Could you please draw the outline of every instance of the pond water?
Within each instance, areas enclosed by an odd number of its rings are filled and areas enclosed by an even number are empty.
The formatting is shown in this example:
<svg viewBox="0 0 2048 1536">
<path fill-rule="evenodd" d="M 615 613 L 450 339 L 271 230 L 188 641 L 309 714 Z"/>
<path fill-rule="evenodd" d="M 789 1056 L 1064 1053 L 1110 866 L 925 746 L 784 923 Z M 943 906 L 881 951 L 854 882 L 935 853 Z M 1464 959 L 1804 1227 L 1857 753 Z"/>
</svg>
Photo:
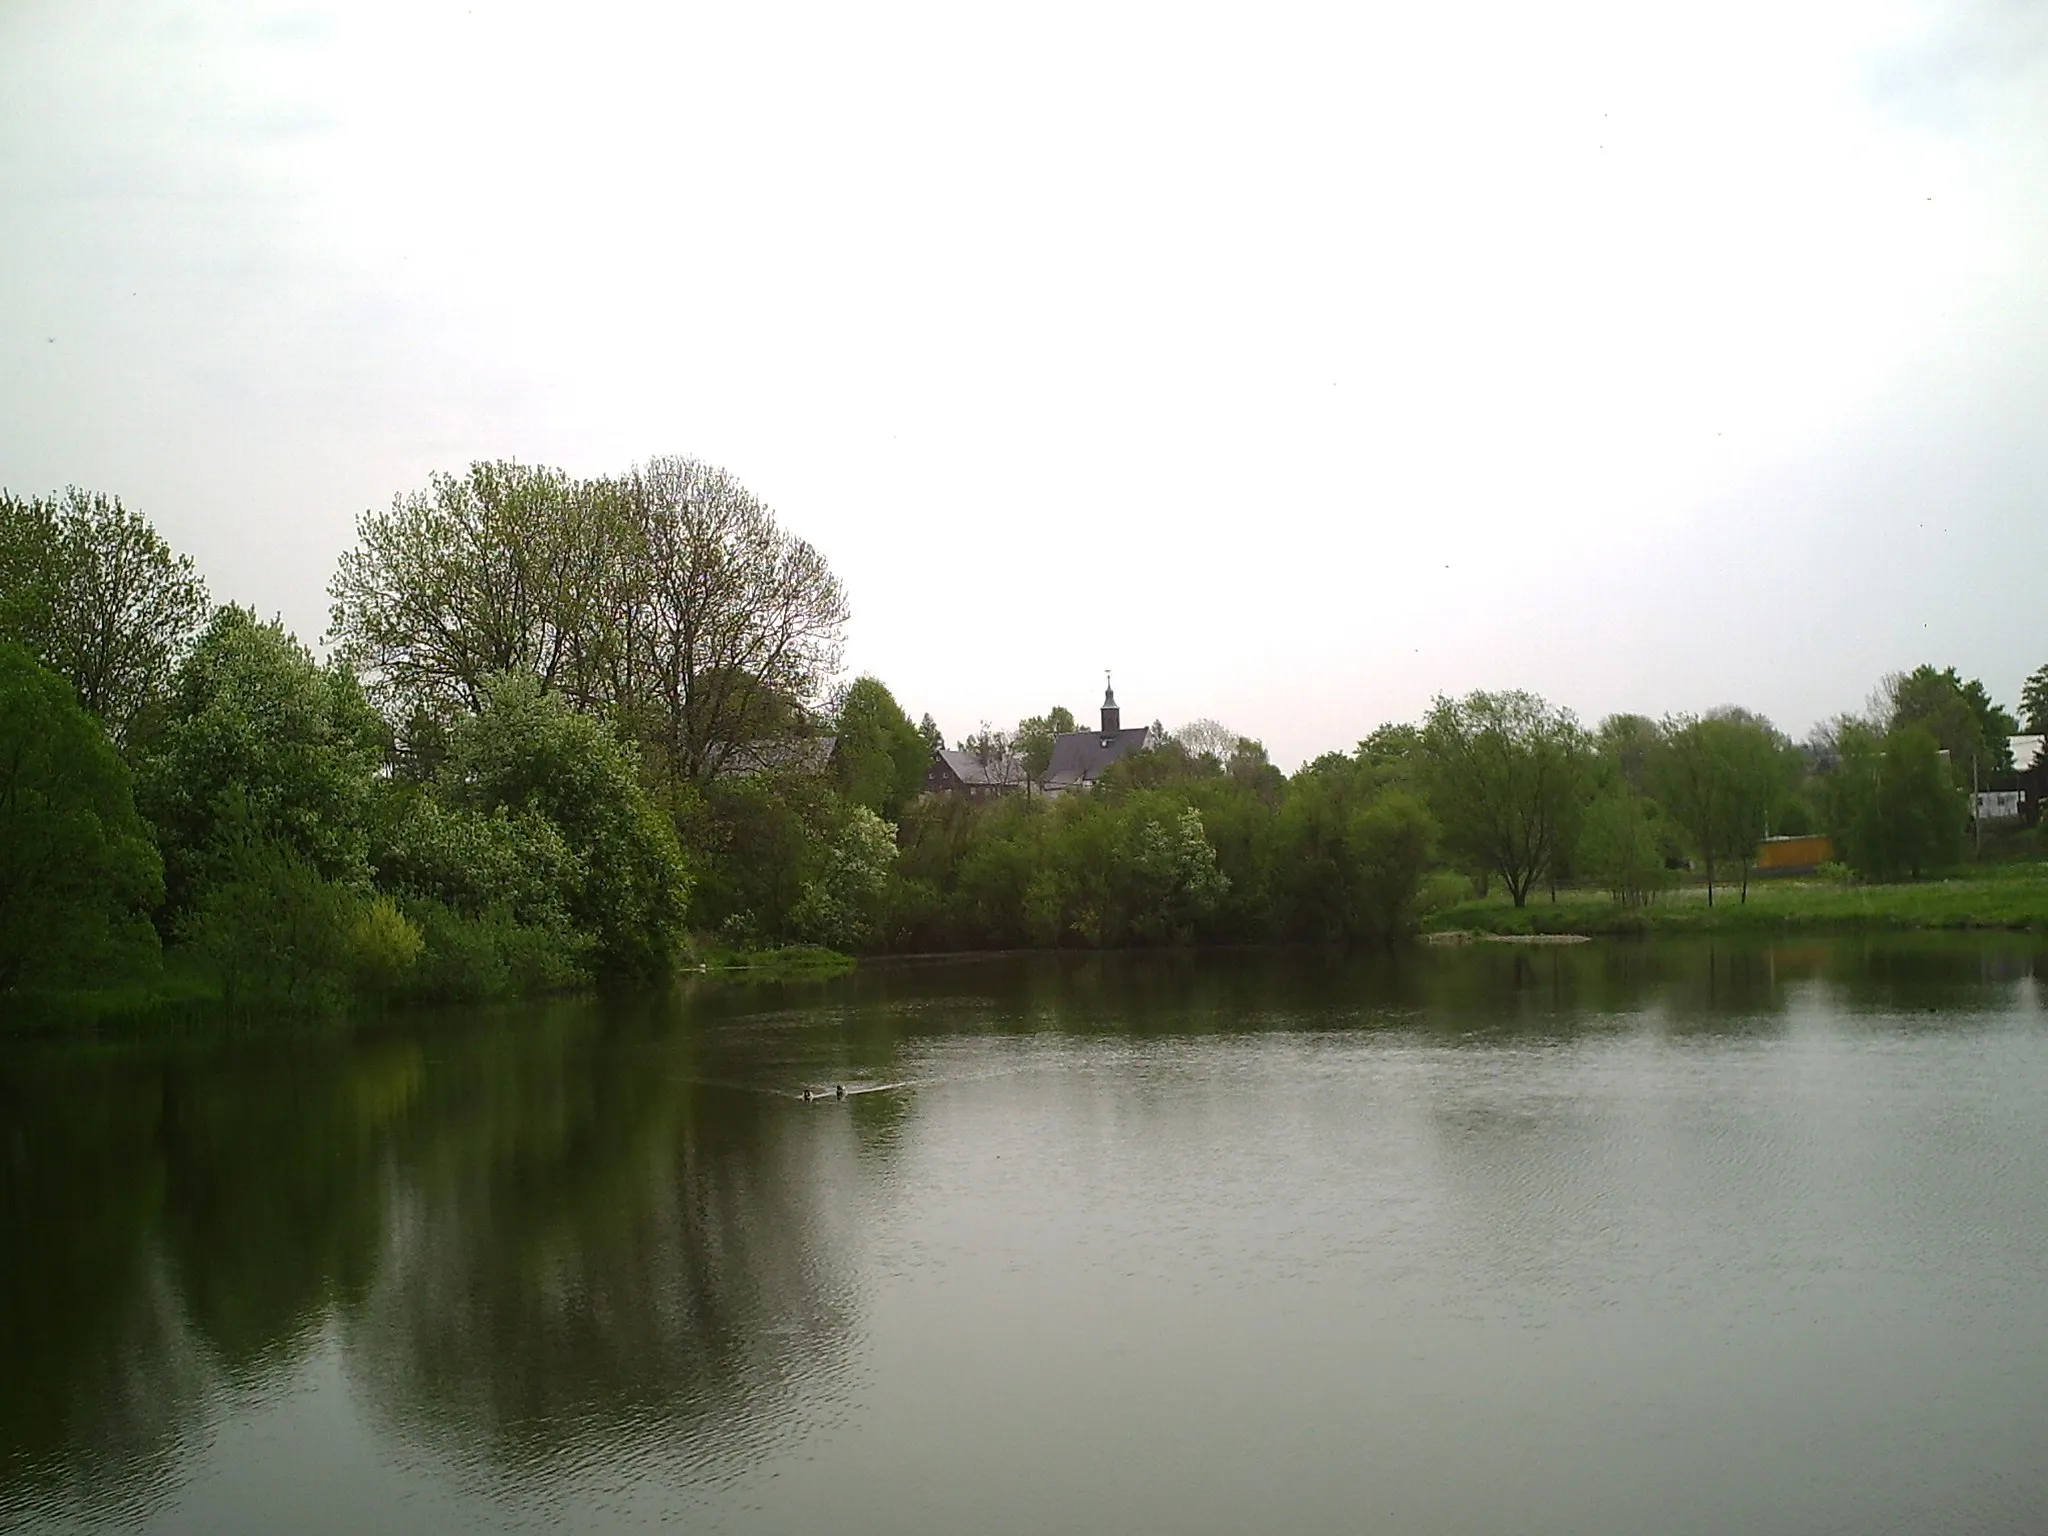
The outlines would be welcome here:
<svg viewBox="0 0 2048 1536">
<path fill-rule="evenodd" d="M 2025 939 L 1673 945 L 1436 949 L 1380 961 L 1285 955 L 1043 957 L 879 966 L 831 982 L 702 988 L 671 999 L 572 1003 L 390 1024 L 358 1033 L 144 1047 L 7 1046 L 0 1059 L 0 1528 L 211 1532 L 619 1530 L 914 1532 L 2016 1532 L 2048 1529 L 2048 960 Z"/>
</svg>

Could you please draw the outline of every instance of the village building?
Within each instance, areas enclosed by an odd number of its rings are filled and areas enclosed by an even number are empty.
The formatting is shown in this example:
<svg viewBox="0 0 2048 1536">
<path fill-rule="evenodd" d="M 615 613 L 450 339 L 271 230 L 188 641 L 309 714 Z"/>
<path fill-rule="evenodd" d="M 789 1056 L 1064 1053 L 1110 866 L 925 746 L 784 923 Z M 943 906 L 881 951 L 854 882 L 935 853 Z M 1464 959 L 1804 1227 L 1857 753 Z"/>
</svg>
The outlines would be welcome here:
<svg viewBox="0 0 2048 1536">
<path fill-rule="evenodd" d="M 942 748 L 934 751 L 923 786 L 925 793 L 954 795 L 976 800 L 988 799 L 1028 789 L 1029 781 L 1023 759 L 1011 754 L 985 759 L 974 751 Z"/>
<path fill-rule="evenodd" d="M 1091 788 L 1110 765 L 1153 744 L 1150 727 L 1123 728 L 1112 687 L 1106 683 L 1099 730 L 1062 733 L 1056 737 L 1048 767 L 1038 786 L 1047 796 Z"/>
<path fill-rule="evenodd" d="M 2018 796 L 2017 817 L 2021 824 L 2032 827 L 2041 821 L 2044 808 L 2048 808 L 2048 737 L 2039 734 L 2009 736 L 2008 743 L 2014 768 Z"/>
</svg>

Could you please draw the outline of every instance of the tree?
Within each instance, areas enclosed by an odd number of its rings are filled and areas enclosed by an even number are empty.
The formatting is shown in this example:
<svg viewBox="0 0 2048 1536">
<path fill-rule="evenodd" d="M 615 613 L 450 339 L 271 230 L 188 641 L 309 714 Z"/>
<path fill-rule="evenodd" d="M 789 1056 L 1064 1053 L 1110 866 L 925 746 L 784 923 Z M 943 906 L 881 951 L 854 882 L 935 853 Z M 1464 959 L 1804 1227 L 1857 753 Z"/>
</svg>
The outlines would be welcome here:
<svg viewBox="0 0 2048 1536">
<path fill-rule="evenodd" d="M 983 720 L 976 732 L 961 740 L 959 749 L 971 753 L 984 768 L 1004 763 L 1016 755 L 1015 744 L 1009 734 L 993 727 L 988 721 Z"/>
<path fill-rule="evenodd" d="M 260 622 L 252 611 L 227 605 L 219 610 L 176 674 L 164 730 L 143 761 L 141 802 L 162 840 L 170 905 L 181 910 L 195 902 L 210 879 L 225 875 L 227 851 L 220 841 L 229 799 L 238 799 L 255 832 L 309 862 L 323 879 L 359 884 L 368 882 L 368 809 L 384 750 L 384 729 L 349 668 L 337 662 L 323 668 L 278 622 Z"/>
<path fill-rule="evenodd" d="M 922 739 L 886 686 L 873 676 L 863 676 L 840 692 L 834 712 L 837 748 L 834 770 L 841 793 L 852 802 L 893 821 L 922 788 L 931 756 Z"/>
<path fill-rule="evenodd" d="M 545 689 L 565 689 L 585 709 L 611 702 L 619 659 L 620 576 L 635 553 L 613 498 L 554 469 L 507 462 L 478 462 L 460 477 L 437 473 L 426 490 L 395 498 L 390 509 L 364 512 L 357 522 L 358 547 L 341 555 L 331 586 L 331 636 L 350 661 L 367 674 L 373 697 L 393 715 L 420 705 L 439 716 L 477 710 L 486 681 L 511 670 L 533 675 Z"/>
<path fill-rule="evenodd" d="M 1580 864 L 1584 872 L 1604 884 L 1618 904 L 1628 907 L 1644 907 L 1672 881 L 1665 861 L 1674 841 L 1654 802 L 1621 783 L 1608 790 L 1589 808 L 1582 837 Z"/>
<path fill-rule="evenodd" d="M 1179 944 L 1188 943 L 1225 894 L 1229 883 L 1219 869 L 1214 848 L 1206 838 L 1200 813 L 1190 805 L 1172 809 L 1141 800 L 1126 808 L 1120 817 L 1110 869 L 1110 937 L 1133 937 L 1141 942 Z"/>
<path fill-rule="evenodd" d="M 1401 788 L 1381 789 L 1370 766 L 1332 753 L 1295 776 L 1277 815 L 1274 886 L 1284 933 L 1323 943 L 1385 942 L 1411 931 L 1417 923 L 1422 875 L 1433 845 L 1435 826 L 1419 799 Z"/>
<path fill-rule="evenodd" d="M 1421 730 L 1427 798 L 1448 846 L 1476 868 L 1499 873 L 1517 907 L 1523 906 L 1534 881 L 1552 865 L 1575 803 L 1584 798 L 1588 743 L 1574 716 L 1527 692 L 1474 692 L 1462 700 L 1437 697 Z"/>
<path fill-rule="evenodd" d="M 1599 725 L 1595 738 L 1597 749 L 1631 791 L 1639 795 L 1647 793 L 1649 764 L 1661 743 L 1661 734 L 1655 722 L 1640 714 L 1620 713 L 1606 717 Z"/>
<path fill-rule="evenodd" d="M 865 943 L 873 927 L 897 853 L 895 828 L 867 808 L 857 804 L 848 807 L 834 830 L 817 874 L 806 882 L 792 913 L 792 926 L 800 936 L 813 942 L 850 949 Z"/>
<path fill-rule="evenodd" d="M 1922 726 L 1911 725 L 1883 734 L 1865 725 L 1845 725 L 1839 736 L 1840 758 L 1824 783 L 1828 826 L 1850 867 L 1871 879 L 1916 878 L 1953 860 L 1960 851 L 1965 805 L 1942 766 L 1935 737 Z"/>
<path fill-rule="evenodd" d="M 801 734 L 840 658 L 847 610 L 844 592 L 817 550 L 779 529 L 772 512 L 727 472 L 687 459 L 662 457 L 617 478 L 577 482 L 558 470 L 510 464 L 476 464 L 465 477 L 436 476 L 428 489 L 359 519 L 357 548 L 343 556 L 331 586 L 333 635 L 347 656 L 369 673 L 373 695 L 394 718 L 417 704 L 443 716 L 479 709 L 485 682 L 505 672 L 524 672 L 583 712 L 606 716 L 643 748 L 643 765 L 668 785 L 714 777 L 749 742 Z"/>
<path fill-rule="evenodd" d="M 1714 902 L 1717 861 L 1735 862 L 1740 868 L 1741 900 L 1746 902 L 1747 882 L 1758 840 L 1766 834 L 1772 818 L 1787 801 L 1799 770 L 1799 760 L 1789 741 L 1761 716 L 1728 706 L 1705 717 L 1675 716 L 1665 721 L 1660 744 L 1648 759 L 1648 779 L 1658 798 L 1675 823 L 1689 836 L 1706 869 L 1709 906 Z"/>
<path fill-rule="evenodd" d="M 1049 766 L 1057 736 L 1076 731 L 1076 721 L 1071 711 L 1062 706 L 1055 706 L 1044 715 L 1027 718 L 1019 722 L 1011 744 L 1017 755 L 1022 759 L 1025 771 L 1034 781 L 1042 778 Z"/>
<path fill-rule="evenodd" d="M 207 597 L 188 557 L 174 555 L 146 520 L 115 498 L 71 488 L 59 496 L 25 501 L 0 493 L 0 640 L 15 640 L 73 685 L 79 703 L 103 721 L 116 742 L 125 745 L 167 688 L 180 655 L 204 616 Z"/>
<path fill-rule="evenodd" d="M 944 736 L 931 714 L 927 712 L 921 716 L 917 729 L 928 755 L 944 748 Z"/>
<path fill-rule="evenodd" d="M 634 750 L 602 722 L 574 712 L 565 698 L 545 692 L 529 674 L 507 673 L 482 685 L 479 713 L 454 727 L 438 788 L 448 805 L 487 815 L 504 814 L 515 826 L 521 818 L 538 817 L 554 828 L 574 861 L 563 903 L 573 924 L 594 937 L 596 962 L 605 975 L 661 975 L 672 966 L 684 932 L 690 881 L 672 823 L 653 808 L 639 782 Z"/>
<path fill-rule="evenodd" d="M 2008 737 L 2017 731 L 2017 722 L 1993 701 L 1979 680 L 1962 681 L 1954 667 L 1939 670 L 1924 664 L 1909 673 L 1887 676 L 1879 696 L 1884 708 L 1880 725 L 1887 733 L 1915 725 L 1923 727 L 1950 756 L 1950 771 L 1956 785 L 1967 788 L 1975 782 L 1988 784 L 1994 775 L 2010 774 L 2012 767 Z"/>
<path fill-rule="evenodd" d="M 0 994 L 21 982 L 60 978 L 123 946 L 153 954 L 155 940 L 147 915 L 162 894 L 162 863 L 133 802 L 130 778 L 100 723 L 80 708 L 68 684 L 17 644 L 0 641 Z"/>
<path fill-rule="evenodd" d="M 632 658 L 631 694 L 641 737 L 659 750 L 662 770 L 670 780 L 715 778 L 736 748 L 771 731 L 791 733 L 795 711 L 810 705 L 839 665 L 848 610 L 844 590 L 814 546 L 781 530 L 771 510 L 727 472 L 689 458 L 657 458 L 633 470 L 619 489 L 631 516 L 637 573 L 635 632 L 622 643 L 622 654 Z"/>
<path fill-rule="evenodd" d="M 2021 693 L 2021 710 L 2027 733 L 2048 734 L 2048 663 L 2038 668 L 2027 678 Z"/>
<path fill-rule="evenodd" d="M 1227 762 L 1239 742 L 1244 739 L 1239 732 L 1213 719 L 1203 718 L 1188 723 L 1171 733 L 1172 739 L 1180 743 L 1193 756 L 1210 755 L 1220 763 Z"/>
</svg>

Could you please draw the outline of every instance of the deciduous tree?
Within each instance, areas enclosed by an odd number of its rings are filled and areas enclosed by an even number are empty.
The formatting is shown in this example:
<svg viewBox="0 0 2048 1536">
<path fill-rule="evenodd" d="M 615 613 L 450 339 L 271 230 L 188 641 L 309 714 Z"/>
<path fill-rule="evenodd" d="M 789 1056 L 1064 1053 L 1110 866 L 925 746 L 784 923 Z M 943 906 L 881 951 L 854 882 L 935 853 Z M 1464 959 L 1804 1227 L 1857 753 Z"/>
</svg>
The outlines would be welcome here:
<svg viewBox="0 0 2048 1536">
<path fill-rule="evenodd" d="M 0 995 L 24 980 L 59 979 L 115 949 L 155 952 L 148 914 L 162 893 L 161 862 L 148 830 L 135 811 L 129 775 L 99 722 L 80 708 L 67 682 L 40 664 L 20 645 L 0 641 Z"/>
<path fill-rule="evenodd" d="M 635 469 L 622 484 L 622 496 L 631 514 L 639 577 L 634 591 L 636 612 L 628 652 L 636 659 L 632 687 L 643 737 L 658 747 L 664 774 L 671 779 L 715 777 L 740 746 L 770 731 L 790 729 L 791 710 L 813 704 L 839 665 L 848 610 L 844 590 L 816 548 L 783 530 L 768 507 L 724 470 L 687 458 L 657 458 Z"/>
<path fill-rule="evenodd" d="M 1534 881 L 1552 866 L 1577 801 L 1585 797 L 1589 743 L 1574 716 L 1524 691 L 1497 693 L 1475 692 L 1460 700 L 1438 696 L 1422 728 L 1426 795 L 1447 844 L 1472 867 L 1499 873 L 1517 907 L 1524 905 Z"/>
<path fill-rule="evenodd" d="M 311 864 L 322 879 L 362 884 L 368 877 L 368 808 L 383 750 L 383 728 L 348 667 L 337 662 L 324 667 L 277 622 L 262 622 L 249 610 L 227 605 L 219 610 L 178 670 L 161 739 L 147 752 L 141 772 L 141 802 L 162 839 L 170 904 L 182 910 L 224 869 L 223 813 L 230 796 L 240 799 L 255 837 L 269 839 Z"/>
<path fill-rule="evenodd" d="M 178 660 L 205 615 L 206 595 L 189 558 L 174 554 L 146 520 L 113 497 L 72 488 L 55 497 L 24 500 L 0 493 L 0 640 L 15 640 L 73 685 L 79 703 L 103 721 L 117 743 L 126 744 L 166 692 Z"/>
</svg>

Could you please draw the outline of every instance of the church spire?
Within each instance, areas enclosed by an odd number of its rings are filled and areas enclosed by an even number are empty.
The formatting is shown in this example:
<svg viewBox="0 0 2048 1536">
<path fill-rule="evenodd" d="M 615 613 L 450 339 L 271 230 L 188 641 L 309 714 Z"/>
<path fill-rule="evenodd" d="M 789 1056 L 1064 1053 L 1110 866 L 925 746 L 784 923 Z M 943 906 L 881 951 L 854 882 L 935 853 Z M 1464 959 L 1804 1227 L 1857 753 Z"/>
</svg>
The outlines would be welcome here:
<svg viewBox="0 0 2048 1536">
<path fill-rule="evenodd" d="M 1115 699 L 1109 671 L 1105 669 L 1105 693 L 1101 711 L 1101 735 L 1106 736 L 1114 736 L 1120 729 L 1120 712 Z"/>
</svg>

